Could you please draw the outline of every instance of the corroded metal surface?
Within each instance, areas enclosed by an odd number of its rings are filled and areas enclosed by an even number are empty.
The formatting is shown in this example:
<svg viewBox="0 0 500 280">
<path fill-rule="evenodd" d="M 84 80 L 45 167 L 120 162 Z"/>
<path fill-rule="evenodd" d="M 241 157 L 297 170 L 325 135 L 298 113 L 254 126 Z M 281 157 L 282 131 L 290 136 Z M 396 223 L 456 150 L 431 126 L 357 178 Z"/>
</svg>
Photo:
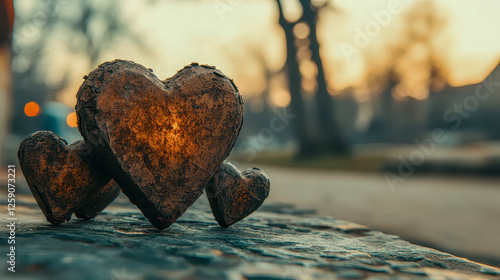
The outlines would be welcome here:
<svg viewBox="0 0 500 280">
<path fill-rule="evenodd" d="M 268 176 L 261 170 L 257 168 L 251 168 L 242 172 L 230 162 L 224 162 L 219 170 L 214 175 L 205 188 L 212 211 L 217 221 L 221 227 L 225 228 L 248 216 L 260 207 L 269 194 L 270 186 L 270 181 Z"/>
<path fill-rule="evenodd" d="M 20 165 L 33 195 L 46 218 L 51 224 L 58 224 L 70 219 L 72 213 L 87 202 L 110 180 L 110 176 L 101 169 L 92 157 L 85 142 L 79 141 L 67 146 L 66 141 L 54 133 L 47 131 L 39 131 L 28 136 L 21 142 L 18 154 Z"/>
<path fill-rule="evenodd" d="M 78 127 L 85 140 L 92 145 L 92 152 L 117 182 L 128 197 L 143 213 L 156 228 L 161 229 L 169 227 L 202 193 L 204 187 L 229 153 L 235 142 L 242 125 L 244 109 L 242 99 L 232 81 L 213 67 L 193 64 L 184 68 L 171 78 L 161 81 L 148 69 L 131 61 L 116 60 L 112 62 L 106 62 L 90 73 L 78 91 L 76 111 L 79 119 Z"/>
<path fill-rule="evenodd" d="M 117 198 L 120 193 L 120 188 L 118 184 L 114 180 L 110 180 L 104 187 L 95 194 L 85 203 L 80 206 L 74 213 L 76 217 L 87 220 L 95 217 L 104 209 Z"/>
<path fill-rule="evenodd" d="M 15 275 L 5 269 L 0 270 L 0 279 L 18 278 L 43 280 L 64 279 L 80 280 L 87 279 L 143 280 L 150 279 L 215 279 L 219 280 L 268 279 L 272 280 L 337 279 L 402 280 L 414 279 L 467 280 L 491 280 L 500 278 L 500 270 L 435 250 L 411 244 L 399 238 L 352 223 L 318 215 L 289 205 L 266 203 L 249 217 L 226 229 L 220 228 L 213 218 L 206 199 L 200 199 L 171 227 L 163 231 L 152 229 L 144 216 L 123 197 L 119 197 L 114 203 L 93 220 L 85 221 L 73 220 L 58 227 L 49 226 L 44 221 L 31 196 L 17 197 L 20 205 L 16 214 L 19 218 L 16 243 L 18 260 Z M 4 219 L 7 212 L 4 206 L 0 206 L 0 219 Z M 0 242 L 0 251 L 7 252 L 7 242 Z M 9 229 L 1 226 L 0 235 L 7 236 Z M 8 201 L 0 195 L 0 204 Z"/>
</svg>

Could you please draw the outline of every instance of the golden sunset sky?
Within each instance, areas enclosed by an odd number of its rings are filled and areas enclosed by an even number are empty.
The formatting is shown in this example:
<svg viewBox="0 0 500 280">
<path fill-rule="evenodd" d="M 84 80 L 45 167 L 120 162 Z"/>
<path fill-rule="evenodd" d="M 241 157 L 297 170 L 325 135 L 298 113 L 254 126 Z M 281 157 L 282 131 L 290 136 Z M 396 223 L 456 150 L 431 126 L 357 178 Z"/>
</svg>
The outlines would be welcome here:
<svg viewBox="0 0 500 280">
<path fill-rule="evenodd" d="M 133 60 L 153 69 L 159 78 L 164 79 L 191 62 L 214 65 L 234 80 L 246 97 L 262 92 L 265 86 L 263 66 L 275 70 L 281 68 L 285 60 L 284 35 L 278 23 L 278 12 L 275 0 L 231 1 L 222 0 L 216 1 L 158 1 L 152 5 L 143 1 L 123 0 L 120 8 L 134 30 L 143 37 L 143 41 L 152 51 L 146 52 L 125 41 L 106 52 L 101 58 L 102 62 L 119 58 Z M 370 55 L 378 59 L 380 64 L 389 63 L 385 58 L 390 56 L 390 51 L 385 47 L 384 41 L 398 41 L 396 30 L 402 23 L 402 18 L 417 0 L 410 1 L 396 0 L 373 1 L 369 0 L 332 0 L 332 8 L 321 12 L 318 34 L 322 46 L 321 51 L 328 77 L 329 88 L 333 90 L 362 86 L 367 69 L 374 66 L 365 61 L 365 56 Z M 442 45 L 438 47 L 449 73 L 447 78 L 451 85 L 457 86 L 480 81 L 499 63 L 500 55 L 500 0 L 469 1 L 465 0 L 433 0 L 440 14 L 447 19 Z M 77 88 L 82 82 L 81 77 L 90 71 L 88 63 L 81 54 L 71 52 L 64 46 L 68 43 L 62 39 L 54 42 L 48 55 L 47 73 L 56 73 L 47 79 L 59 80 L 64 73 L 57 73 L 56 68 L 69 70 L 73 85 L 61 93 L 62 100 L 69 105 L 74 105 Z M 357 31 L 378 24 L 380 28 L 368 36 L 368 43 L 352 55 L 346 55 L 345 45 L 356 46 L 355 36 Z M 288 99 L 282 85 L 272 86 L 271 99 L 278 105 L 285 106 Z M 300 7 L 290 0 L 285 0 L 286 18 L 293 19 L 300 15 Z M 28 13 L 34 1 L 16 1 L 16 13 Z M 62 1 L 61 7 L 63 11 L 71 5 L 71 1 Z M 377 20 L 377 15 L 386 14 L 390 13 L 390 19 Z M 398 7 L 396 12 L 391 12 L 390 7 Z M 99 31 L 99 23 L 92 27 Z"/>
</svg>

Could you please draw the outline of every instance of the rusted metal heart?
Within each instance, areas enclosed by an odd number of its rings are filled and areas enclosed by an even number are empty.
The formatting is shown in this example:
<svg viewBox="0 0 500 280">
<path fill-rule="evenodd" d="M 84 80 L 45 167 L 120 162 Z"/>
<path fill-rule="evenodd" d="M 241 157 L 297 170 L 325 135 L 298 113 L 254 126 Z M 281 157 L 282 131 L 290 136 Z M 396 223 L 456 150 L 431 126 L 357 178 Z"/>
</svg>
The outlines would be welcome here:
<svg viewBox="0 0 500 280">
<path fill-rule="evenodd" d="M 261 170 L 257 168 L 251 168 L 242 172 L 230 162 L 224 162 L 218 172 L 216 172 L 206 187 L 206 191 L 210 204 L 213 213 L 215 218 L 221 227 L 225 228 L 248 216 L 260 207 L 269 194 L 270 188 L 270 181 L 267 175 Z"/>
<path fill-rule="evenodd" d="M 98 191 L 110 181 L 111 177 L 101 169 L 92 157 L 85 142 L 78 141 L 70 145 L 63 139 L 54 133 L 47 131 L 39 131 L 28 136 L 21 142 L 18 154 L 20 165 L 31 191 L 47 220 L 53 224 L 59 224 L 70 219 L 72 213 L 90 200 Z"/>
<path fill-rule="evenodd" d="M 204 187 L 228 155 L 236 140 L 242 125 L 244 109 L 242 99 L 232 81 L 215 68 L 193 64 L 184 68 L 171 78 L 161 82 L 149 69 L 130 61 L 116 60 L 101 65 L 90 73 L 78 91 L 76 108 L 79 120 L 79 130 L 86 141 L 92 145 L 92 153 L 105 167 L 117 182 L 132 203 L 136 204 L 146 217 L 156 228 L 161 229 L 168 227 L 201 195 Z"/>
<path fill-rule="evenodd" d="M 76 217 L 86 220 L 91 219 L 95 217 L 110 204 L 116 199 L 120 193 L 120 188 L 118 184 L 114 180 L 110 180 L 104 187 L 95 194 L 85 203 L 80 206 L 74 213 Z"/>
</svg>

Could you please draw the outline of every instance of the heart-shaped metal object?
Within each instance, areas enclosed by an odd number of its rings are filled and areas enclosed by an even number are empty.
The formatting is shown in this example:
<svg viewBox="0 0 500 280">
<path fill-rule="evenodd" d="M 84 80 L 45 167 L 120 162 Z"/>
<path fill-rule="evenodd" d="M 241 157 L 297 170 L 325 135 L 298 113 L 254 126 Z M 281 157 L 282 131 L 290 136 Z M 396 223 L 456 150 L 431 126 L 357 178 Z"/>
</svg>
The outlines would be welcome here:
<svg viewBox="0 0 500 280">
<path fill-rule="evenodd" d="M 28 136 L 21 143 L 18 152 L 19 163 L 32 193 L 46 218 L 51 224 L 59 224 L 70 219 L 72 213 L 86 203 L 111 179 L 95 161 L 89 151 L 88 147 L 84 141 L 77 141 L 70 145 L 63 139 L 54 133 L 47 131 L 39 131 Z"/>
<path fill-rule="evenodd" d="M 110 204 L 116 199 L 120 193 L 120 188 L 118 184 L 114 180 L 110 180 L 104 187 L 95 194 L 84 204 L 79 207 L 74 213 L 77 217 L 81 219 L 88 220 L 94 218 Z"/>
<path fill-rule="evenodd" d="M 132 203 L 136 204 L 146 217 L 156 228 L 161 229 L 168 227 L 201 195 L 205 186 L 230 152 L 236 140 L 242 125 L 244 108 L 242 98 L 231 80 L 213 67 L 193 64 L 184 68 L 171 78 L 161 81 L 149 69 L 130 61 L 116 60 L 112 62 L 106 62 L 90 73 L 78 91 L 77 100 L 78 127 L 85 140 L 92 145 L 92 153 L 110 173 Z"/>
<path fill-rule="evenodd" d="M 225 228 L 248 216 L 261 206 L 264 201 L 268 196 L 270 189 L 270 182 L 269 178 L 261 169 L 253 168 L 248 169 L 242 172 L 230 162 L 224 162 L 218 172 L 216 172 L 206 187 L 206 191 L 214 217 L 221 227 Z"/>
</svg>

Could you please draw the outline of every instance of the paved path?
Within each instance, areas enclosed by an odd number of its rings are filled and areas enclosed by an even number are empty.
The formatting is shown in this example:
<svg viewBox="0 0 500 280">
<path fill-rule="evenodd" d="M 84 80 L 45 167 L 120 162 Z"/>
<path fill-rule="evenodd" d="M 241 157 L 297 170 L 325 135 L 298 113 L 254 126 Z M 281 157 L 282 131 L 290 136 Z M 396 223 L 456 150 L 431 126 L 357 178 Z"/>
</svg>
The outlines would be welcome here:
<svg viewBox="0 0 500 280">
<path fill-rule="evenodd" d="M 371 174 L 284 168 L 280 167 L 258 165 L 267 172 L 271 179 L 271 192 L 268 201 L 292 203 L 298 206 L 317 209 L 320 214 L 327 214 L 343 220 L 348 220 L 400 236 L 404 239 L 430 246 L 465 257 L 495 265 L 500 267 L 500 180 L 492 178 L 438 177 L 414 175 L 391 190 L 382 174 Z"/>
</svg>

